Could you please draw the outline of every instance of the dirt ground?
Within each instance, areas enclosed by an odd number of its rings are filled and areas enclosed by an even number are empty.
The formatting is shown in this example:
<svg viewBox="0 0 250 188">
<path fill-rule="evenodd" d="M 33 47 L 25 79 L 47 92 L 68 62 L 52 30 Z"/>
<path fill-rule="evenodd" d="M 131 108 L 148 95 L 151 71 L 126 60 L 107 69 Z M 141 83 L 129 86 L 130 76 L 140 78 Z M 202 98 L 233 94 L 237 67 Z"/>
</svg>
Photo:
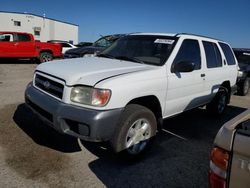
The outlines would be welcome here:
<svg viewBox="0 0 250 188">
<path fill-rule="evenodd" d="M 111 151 L 107 143 L 92 143 L 84 142 L 74 138 L 60 134 L 44 124 L 25 107 L 24 102 L 24 91 L 27 84 L 31 81 L 33 73 L 37 65 L 27 61 L 0 62 L 0 174 L 0 187 L 68 187 L 161 187 L 208 187 L 207 178 L 207 174 L 209 166 L 209 152 L 212 146 L 213 140 L 220 127 L 226 122 L 245 110 L 250 107 L 250 94 L 244 97 L 238 96 L 233 96 L 229 108 L 223 117 L 217 118 L 209 116 L 204 109 L 196 109 L 164 121 L 164 131 L 157 136 L 153 147 L 145 156 L 145 158 L 132 164 L 123 162 L 115 155 Z M 167 130 L 184 138 L 177 137 L 167 132 Z"/>
</svg>

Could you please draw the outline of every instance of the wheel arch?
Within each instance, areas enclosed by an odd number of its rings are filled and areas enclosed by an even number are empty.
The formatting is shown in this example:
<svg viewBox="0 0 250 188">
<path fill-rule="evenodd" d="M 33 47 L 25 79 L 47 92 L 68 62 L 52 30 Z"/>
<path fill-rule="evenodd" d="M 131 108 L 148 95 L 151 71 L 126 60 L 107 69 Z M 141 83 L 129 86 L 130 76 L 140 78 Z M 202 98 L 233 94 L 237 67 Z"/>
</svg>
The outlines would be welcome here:
<svg viewBox="0 0 250 188">
<path fill-rule="evenodd" d="M 231 94 L 231 88 L 230 81 L 228 80 L 226 81 L 224 81 L 220 86 L 220 88 L 222 88 L 226 89 L 228 93 L 228 97 L 227 104 L 230 102 Z"/>
<path fill-rule="evenodd" d="M 43 49 L 39 52 L 39 56 L 42 54 L 40 53 L 47 52 L 49 53 L 54 57 L 53 51 L 49 49 Z"/>
<path fill-rule="evenodd" d="M 133 99 L 127 103 L 127 105 L 132 104 L 137 104 L 145 107 L 151 110 L 154 114 L 157 121 L 157 126 L 159 129 L 162 125 L 163 118 L 162 114 L 162 110 L 161 105 L 159 100 L 156 96 L 152 95 L 147 96 L 140 97 Z"/>
</svg>

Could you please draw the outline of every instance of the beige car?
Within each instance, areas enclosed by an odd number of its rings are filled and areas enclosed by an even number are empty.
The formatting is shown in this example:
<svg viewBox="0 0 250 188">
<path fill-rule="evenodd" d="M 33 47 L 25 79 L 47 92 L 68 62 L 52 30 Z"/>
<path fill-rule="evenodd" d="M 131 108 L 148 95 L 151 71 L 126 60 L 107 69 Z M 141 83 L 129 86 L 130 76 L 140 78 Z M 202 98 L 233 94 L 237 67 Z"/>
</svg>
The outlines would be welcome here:
<svg viewBox="0 0 250 188">
<path fill-rule="evenodd" d="M 249 109 L 228 122 L 221 128 L 216 137 L 214 142 L 214 146 L 211 152 L 210 168 L 209 175 L 209 187 L 212 188 L 250 188 L 250 109 Z"/>
</svg>

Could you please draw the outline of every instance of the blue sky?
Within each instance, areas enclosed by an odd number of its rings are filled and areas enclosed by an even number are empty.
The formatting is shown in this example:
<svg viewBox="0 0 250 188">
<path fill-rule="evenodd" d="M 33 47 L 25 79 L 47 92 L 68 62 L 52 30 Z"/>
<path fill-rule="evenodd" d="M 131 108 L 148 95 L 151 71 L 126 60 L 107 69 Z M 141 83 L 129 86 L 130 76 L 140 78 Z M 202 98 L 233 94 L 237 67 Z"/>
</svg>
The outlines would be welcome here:
<svg viewBox="0 0 250 188">
<path fill-rule="evenodd" d="M 0 11 L 27 12 L 40 15 L 45 13 L 47 17 L 73 23 L 79 25 L 79 41 L 94 41 L 102 35 L 119 33 L 142 32 L 163 32 L 170 33 L 185 32 L 199 34 L 221 39 L 229 43 L 234 47 L 250 47 L 250 4 L 249 0 L 223 0 L 219 1 L 213 0 L 206 1 L 190 0 L 185 1 L 175 0 L 171 1 L 163 0 L 147 0 L 141 1 L 137 0 L 104 0 L 106 1 L 90 0 L 87 1 L 83 0 L 59 1 L 54 0 L 27 0 L 23 1 L 17 0 L 1 0 Z"/>
</svg>

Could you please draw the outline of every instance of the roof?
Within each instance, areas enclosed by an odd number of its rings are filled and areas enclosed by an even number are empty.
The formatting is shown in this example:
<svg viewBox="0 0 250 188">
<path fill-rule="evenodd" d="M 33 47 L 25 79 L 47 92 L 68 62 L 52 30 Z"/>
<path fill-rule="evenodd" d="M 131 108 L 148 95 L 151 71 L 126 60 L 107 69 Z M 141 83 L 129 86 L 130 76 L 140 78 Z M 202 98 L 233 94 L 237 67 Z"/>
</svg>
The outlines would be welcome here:
<svg viewBox="0 0 250 188">
<path fill-rule="evenodd" d="M 149 35 L 156 36 L 154 35 L 161 36 L 166 36 L 175 37 L 176 35 L 177 34 L 169 33 L 132 33 L 129 35 Z"/>
<path fill-rule="evenodd" d="M 160 36 L 166 36 L 173 37 L 177 37 L 185 35 L 188 36 L 192 36 L 206 38 L 216 40 L 221 41 L 221 40 L 210 37 L 200 35 L 188 33 L 133 33 L 130 35 L 145 35 Z"/>
<path fill-rule="evenodd" d="M 62 21 L 55 19 L 51 18 L 38 15 L 37 14 L 29 13 L 14 12 L 8 11 L 0 11 L 0 13 L 7 13 L 14 14 L 29 15 L 34 16 L 46 19 L 55 21 L 71 25 L 79 27 L 79 25 L 68 22 Z"/>
<path fill-rule="evenodd" d="M 1 34 L 32 34 L 27 32 L 22 32 L 8 31 L 0 31 Z"/>
</svg>

